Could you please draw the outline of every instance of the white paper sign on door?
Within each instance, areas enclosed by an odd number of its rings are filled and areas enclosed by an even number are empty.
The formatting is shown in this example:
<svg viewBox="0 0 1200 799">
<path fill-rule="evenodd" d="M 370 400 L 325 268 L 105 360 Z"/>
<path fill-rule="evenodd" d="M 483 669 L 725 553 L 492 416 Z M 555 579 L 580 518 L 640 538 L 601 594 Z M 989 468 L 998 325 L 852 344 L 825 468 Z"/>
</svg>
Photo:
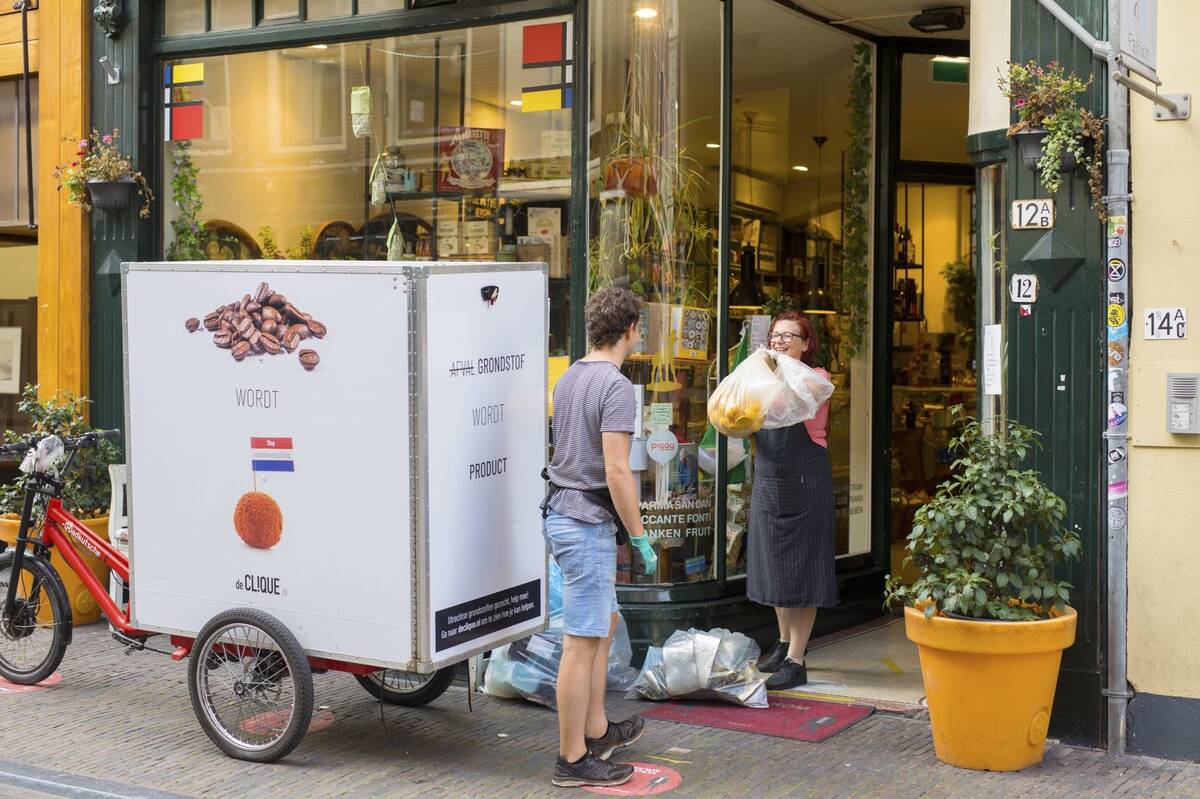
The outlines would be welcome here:
<svg viewBox="0 0 1200 799">
<path fill-rule="evenodd" d="M 983 355 L 983 387 L 985 395 L 997 396 L 1001 394 L 1002 378 L 1002 325 L 997 324 L 984 326 Z"/>
</svg>

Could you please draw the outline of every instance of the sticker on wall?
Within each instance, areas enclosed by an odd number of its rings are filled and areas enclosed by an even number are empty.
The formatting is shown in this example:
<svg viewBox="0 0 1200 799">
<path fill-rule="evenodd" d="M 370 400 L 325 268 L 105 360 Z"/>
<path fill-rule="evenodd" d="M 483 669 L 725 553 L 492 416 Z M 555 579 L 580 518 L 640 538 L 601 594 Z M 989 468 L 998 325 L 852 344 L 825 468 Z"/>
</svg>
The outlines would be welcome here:
<svg viewBox="0 0 1200 799">
<path fill-rule="evenodd" d="M 1126 265 L 1121 259 L 1113 258 L 1108 261 L 1108 280 L 1111 282 L 1117 282 L 1123 280 L 1126 276 Z"/>
<path fill-rule="evenodd" d="M 1122 246 L 1123 239 L 1119 236 L 1113 236 L 1108 238 L 1107 243 L 1107 248 L 1118 248 Z"/>
<path fill-rule="evenodd" d="M 1114 368 L 1108 370 L 1107 378 L 1108 390 L 1111 392 L 1119 392 L 1124 391 L 1125 383 L 1125 376 L 1122 370 Z"/>
<path fill-rule="evenodd" d="M 1108 522 L 1111 529 L 1118 531 L 1124 529 L 1126 522 L 1126 515 L 1124 510 L 1119 507 L 1110 507 L 1108 513 Z"/>
<path fill-rule="evenodd" d="M 1111 341 L 1117 341 L 1129 336 L 1129 325 L 1126 323 L 1116 327 L 1108 327 L 1108 339 Z"/>
<path fill-rule="evenodd" d="M 1110 305 L 1114 304 L 1124 306 L 1126 301 L 1126 294 L 1123 292 L 1110 292 L 1108 295 L 1108 300 Z"/>
<path fill-rule="evenodd" d="M 1114 328 L 1122 326 L 1126 319 L 1126 313 L 1122 304 L 1116 303 L 1110 303 L 1107 309 L 1107 323 L 1110 328 Z"/>
<path fill-rule="evenodd" d="M 1019 306 L 1019 316 L 1024 317 L 1030 317 L 1032 313 L 1032 304 L 1023 304 Z"/>
<path fill-rule="evenodd" d="M 1125 403 L 1125 396 L 1124 392 L 1119 391 L 1110 392 L 1110 403 Z"/>
<path fill-rule="evenodd" d="M 1126 460 L 1126 456 L 1124 448 L 1118 447 L 1108 451 L 1108 461 L 1111 466 Z"/>
<path fill-rule="evenodd" d="M 1108 364 L 1114 367 L 1119 366 L 1125 361 L 1125 350 L 1123 345 L 1117 341 L 1110 341 L 1108 347 Z"/>
<path fill-rule="evenodd" d="M 1126 404 L 1115 402 L 1109 405 L 1108 412 L 1108 426 L 1111 428 L 1117 428 L 1125 424 L 1128 418 L 1128 410 Z"/>
<path fill-rule="evenodd" d="M 1127 497 L 1128 489 L 1128 481 L 1119 481 L 1117 482 L 1109 483 L 1108 488 L 1109 496 L 1110 500 Z"/>
<path fill-rule="evenodd" d="M 521 93 L 521 112 L 526 113 L 572 108 L 573 102 L 573 80 L 571 50 L 573 38 L 571 22 L 556 22 L 525 25 L 522 31 L 522 69 L 546 69 L 557 70 L 557 82 L 523 87 Z"/>
<path fill-rule="evenodd" d="M 163 67 L 164 90 L 164 142 L 198 139 L 203 137 L 203 101 L 192 98 L 191 88 L 204 84 L 204 63 L 191 63 L 187 64 L 168 64 Z"/>
<path fill-rule="evenodd" d="M 1121 236 L 1125 236 L 1127 227 L 1127 216 L 1109 216 L 1107 222 L 1107 237 Z"/>
</svg>

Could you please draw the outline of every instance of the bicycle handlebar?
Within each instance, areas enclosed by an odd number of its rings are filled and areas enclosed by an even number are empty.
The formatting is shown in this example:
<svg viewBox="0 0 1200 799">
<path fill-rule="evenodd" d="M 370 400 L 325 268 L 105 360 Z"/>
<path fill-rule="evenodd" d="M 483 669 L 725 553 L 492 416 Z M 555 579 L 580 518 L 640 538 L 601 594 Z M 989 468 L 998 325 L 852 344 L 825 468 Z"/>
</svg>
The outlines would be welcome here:
<svg viewBox="0 0 1200 799">
<path fill-rule="evenodd" d="M 118 429 L 90 431 L 80 436 L 68 437 L 63 437 L 64 449 L 68 451 L 87 448 L 95 445 L 98 440 L 119 440 L 122 432 Z M 30 448 L 35 447 L 39 441 L 47 436 L 33 435 L 12 443 L 0 446 L 0 459 L 21 458 L 26 454 Z"/>
</svg>

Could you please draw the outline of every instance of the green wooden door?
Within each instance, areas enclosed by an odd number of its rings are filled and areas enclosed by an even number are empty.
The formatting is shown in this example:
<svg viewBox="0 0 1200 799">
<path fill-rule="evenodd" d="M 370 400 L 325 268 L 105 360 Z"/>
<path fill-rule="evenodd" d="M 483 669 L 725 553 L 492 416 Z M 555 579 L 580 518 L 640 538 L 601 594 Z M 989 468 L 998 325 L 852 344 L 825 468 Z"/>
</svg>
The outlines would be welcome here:
<svg viewBox="0 0 1200 799">
<path fill-rule="evenodd" d="M 1086 174 L 1068 175 L 1056 196 L 1057 220 L 1052 235 L 1029 231 L 1008 231 L 1008 274 L 1034 274 L 1039 279 L 1040 293 L 1026 317 L 1017 306 L 1008 314 L 1006 387 L 1009 415 L 1041 432 L 1045 446 L 1032 463 L 1067 504 L 1069 524 L 1083 540 L 1083 554 L 1065 576 L 1074 584 L 1072 603 L 1079 613 L 1076 643 L 1064 656 L 1052 722 L 1052 735 L 1100 746 L 1104 732 L 1105 526 L 1101 517 L 1103 473 L 1099 442 L 1104 426 L 1102 391 L 1104 384 L 1103 244 L 1101 224 L 1091 209 Z M 1103 64 L 1033 0 L 1013 0 L 1012 61 L 1058 61 L 1081 76 L 1096 75 L 1084 102 L 1095 111 L 1104 110 L 1105 92 Z M 1047 196 L 1033 173 L 1019 161 L 1014 144 L 1010 145 L 1009 194 L 1011 200 Z M 1060 5 L 1098 38 L 1105 38 L 1105 0 L 1059 0 Z"/>
</svg>

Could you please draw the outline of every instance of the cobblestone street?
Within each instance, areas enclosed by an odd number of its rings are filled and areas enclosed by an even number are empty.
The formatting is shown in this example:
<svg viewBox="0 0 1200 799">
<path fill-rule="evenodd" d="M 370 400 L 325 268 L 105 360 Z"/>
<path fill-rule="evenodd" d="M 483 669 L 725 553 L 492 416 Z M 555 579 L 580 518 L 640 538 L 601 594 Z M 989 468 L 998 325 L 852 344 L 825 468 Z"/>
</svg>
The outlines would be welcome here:
<svg viewBox="0 0 1200 799">
<path fill-rule="evenodd" d="M 529 797 L 571 794 L 548 784 L 557 741 L 554 714 L 535 705 L 477 695 L 469 711 L 465 686 L 455 684 L 443 697 L 424 709 L 384 708 L 382 725 L 379 705 L 346 674 L 316 676 L 316 704 L 334 717 L 329 728 L 310 733 L 292 755 L 275 765 L 254 765 L 226 758 L 208 741 L 193 715 L 186 686 L 186 666 L 149 652 L 126 657 L 101 624 L 79 629 L 61 668 L 62 682 L 42 691 L 0 695 L 0 749 L 0 797 L 19 799 L 43 796 L 164 799 L 168 797 Z M 1020 774 L 977 773 L 944 766 L 934 758 L 926 721 L 879 713 L 820 744 L 659 721 L 649 721 L 646 734 L 625 759 L 677 769 L 683 781 L 671 794 L 681 797 L 1036 797 L 1200 796 L 1200 765 L 1128 757 L 1112 758 L 1098 751 L 1053 744 L 1043 765 Z M 620 700 L 609 703 L 617 717 L 637 710 L 640 703 Z"/>
</svg>

